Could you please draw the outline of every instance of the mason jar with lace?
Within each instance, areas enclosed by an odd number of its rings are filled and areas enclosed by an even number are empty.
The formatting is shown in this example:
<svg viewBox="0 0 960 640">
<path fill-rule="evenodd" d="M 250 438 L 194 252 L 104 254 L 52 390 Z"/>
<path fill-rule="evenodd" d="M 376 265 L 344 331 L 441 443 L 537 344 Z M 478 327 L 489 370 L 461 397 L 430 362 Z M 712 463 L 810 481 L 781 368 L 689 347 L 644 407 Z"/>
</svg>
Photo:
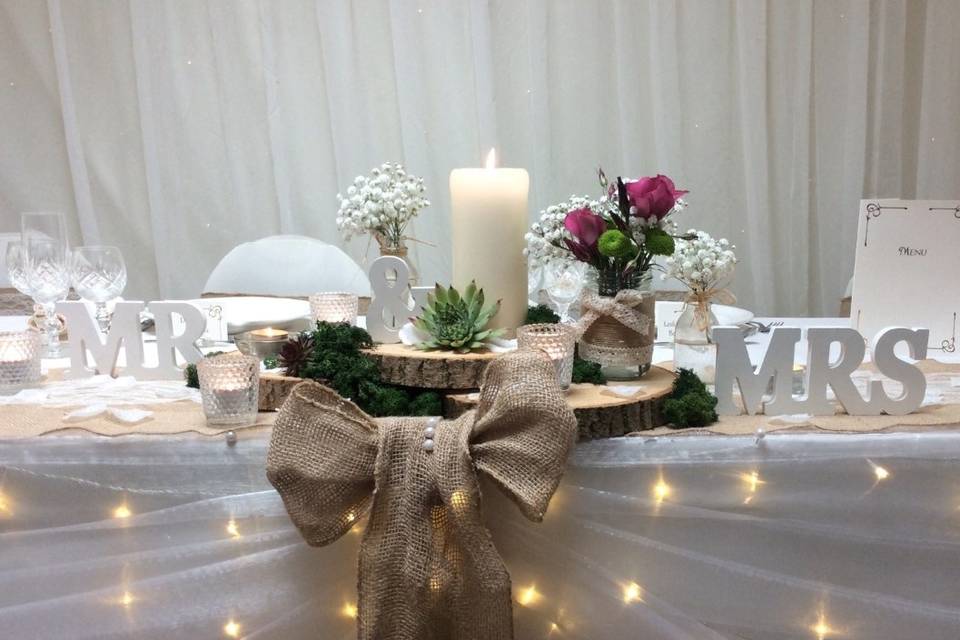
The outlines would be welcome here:
<svg viewBox="0 0 960 640">
<path fill-rule="evenodd" d="M 596 271 L 594 289 L 583 296 L 581 321 L 583 332 L 579 345 L 580 358 L 600 364 L 605 377 L 612 380 L 634 379 L 644 375 L 651 367 L 655 329 L 654 314 L 655 307 L 651 273 L 635 271 L 625 275 L 619 267 Z"/>
</svg>

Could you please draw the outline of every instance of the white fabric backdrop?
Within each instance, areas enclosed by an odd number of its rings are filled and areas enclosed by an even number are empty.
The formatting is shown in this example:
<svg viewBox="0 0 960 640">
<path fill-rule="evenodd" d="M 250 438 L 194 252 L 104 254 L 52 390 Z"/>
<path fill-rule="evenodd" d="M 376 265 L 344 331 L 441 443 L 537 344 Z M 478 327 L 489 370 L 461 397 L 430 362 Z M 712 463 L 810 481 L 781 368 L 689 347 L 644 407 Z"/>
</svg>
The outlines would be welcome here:
<svg viewBox="0 0 960 640">
<path fill-rule="evenodd" d="M 629 175 L 666 172 L 691 191 L 687 222 L 736 241 L 744 258 L 735 289 L 742 303 L 768 315 L 833 314 L 851 271 L 859 197 L 957 198 L 960 169 L 960 4 L 954 0 L 735 2 L 476 0 L 316 1 L 0 0 L 0 231 L 15 229 L 22 210 L 61 209 L 70 214 L 75 240 L 121 245 L 133 268 L 127 297 L 195 296 L 217 260 L 239 242 L 277 233 L 301 233 L 336 242 L 334 194 L 356 175 L 385 160 L 400 160 L 425 178 L 434 204 L 416 224 L 415 234 L 439 247 L 414 249 L 426 280 L 449 278 L 447 175 L 452 167 L 478 165 L 486 148 L 497 145 L 506 164 L 532 172 L 531 220 L 539 208 L 576 192 L 595 192 L 594 167 Z M 355 241 L 351 254 L 360 257 L 366 244 Z"/>
</svg>

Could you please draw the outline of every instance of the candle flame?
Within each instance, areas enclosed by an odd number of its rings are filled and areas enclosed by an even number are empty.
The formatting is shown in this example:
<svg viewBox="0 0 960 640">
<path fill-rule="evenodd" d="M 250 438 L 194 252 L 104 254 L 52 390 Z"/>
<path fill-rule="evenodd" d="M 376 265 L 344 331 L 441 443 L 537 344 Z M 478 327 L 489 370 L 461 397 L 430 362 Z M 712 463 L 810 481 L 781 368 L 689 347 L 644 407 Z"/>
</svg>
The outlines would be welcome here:
<svg viewBox="0 0 960 640">
<path fill-rule="evenodd" d="M 488 169 L 494 169 L 496 166 L 496 155 L 495 148 L 491 148 L 486 158 L 485 167 Z"/>
</svg>

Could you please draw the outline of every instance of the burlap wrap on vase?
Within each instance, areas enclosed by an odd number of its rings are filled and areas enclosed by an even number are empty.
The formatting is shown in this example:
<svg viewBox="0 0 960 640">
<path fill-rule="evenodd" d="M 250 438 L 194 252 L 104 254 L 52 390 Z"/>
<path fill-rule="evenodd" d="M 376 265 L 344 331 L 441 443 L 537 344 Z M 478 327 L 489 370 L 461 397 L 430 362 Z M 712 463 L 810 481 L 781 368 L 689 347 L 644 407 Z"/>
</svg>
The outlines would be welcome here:
<svg viewBox="0 0 960 640">
<path fill-rule="evenodd" d="M 582 302 L 583 315 L 578 323 L 578 330 L 581 335 L 577 352 L 583 359 L 609 366 L 639 366 L 646 369 L 652 363 L 653 347 L 655 336 L 655 299 L 653 293 L 626 289 L 619 291 L 615 297 L 603 297 L 593 293 L 586 294 Z"/>
<path fill-rule="evenodd" d="M 274 428 L 267 460 L 267 475 L 282 497 L 291 518 L 310 545 L 325 545 L 344 535 L 369 508 L 370 516 L 360 547 L 359 574 L 358 637 L 362 640 L 505 640 L 513 638 L 510 578 L 481 520 L 478 471 L 491 477 L 516 503 L 527 519 L 541 520 L 560 479 L 576 436 L 576 420 L 557 384 L 554 367 L 544 353 L 523 351 L 504 355 L 488 365 L 477 408 L 455 420 L 437 423 L 432 453 L 423 448 L 426 418 L 373 419 L 331 390 L 311 381 L 298 385 L 283 406 Z"/>
</svg>

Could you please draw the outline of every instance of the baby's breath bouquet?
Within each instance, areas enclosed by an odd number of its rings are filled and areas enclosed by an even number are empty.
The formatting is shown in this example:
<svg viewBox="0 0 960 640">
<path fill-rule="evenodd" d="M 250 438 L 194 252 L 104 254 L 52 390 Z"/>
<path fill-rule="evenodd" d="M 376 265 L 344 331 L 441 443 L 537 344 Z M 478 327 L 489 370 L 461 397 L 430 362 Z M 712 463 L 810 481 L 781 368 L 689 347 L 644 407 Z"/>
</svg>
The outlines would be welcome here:
<svg viewBox="0 0 960 640">
<path fill-rule="evenodd" d="M 374 236 L 383 248 L 396 249 L 405 246 L 407 225 L 421 210 L 431 204 L 426 198 L 423 179 L 407 173 L 401 164 L 384 163 L 379 167 L 373 168 L 368 176 L 357 176 L 344 194 L 336 194 L 340 204 L 336 221 L 339 229 L 346 239 L 368 233 Z"/>
</svg>

